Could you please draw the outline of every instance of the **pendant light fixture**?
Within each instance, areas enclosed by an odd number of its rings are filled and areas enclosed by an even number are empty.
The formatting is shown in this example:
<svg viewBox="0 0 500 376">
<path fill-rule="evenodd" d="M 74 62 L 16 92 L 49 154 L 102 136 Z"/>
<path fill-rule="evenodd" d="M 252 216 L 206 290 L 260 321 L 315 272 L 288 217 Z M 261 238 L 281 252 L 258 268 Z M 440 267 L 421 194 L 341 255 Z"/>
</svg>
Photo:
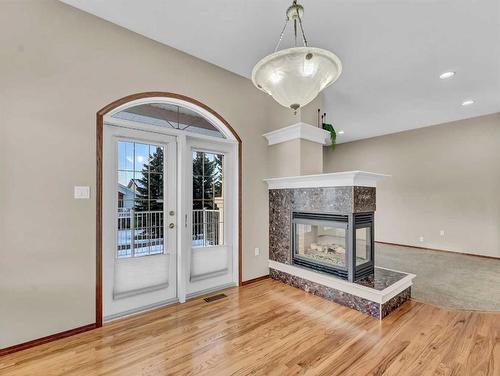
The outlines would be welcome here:
<svg viewBox="0 0 500 376">
<path fill-rule="evenodd" d="M 310 102 L 325 88 L 337 80 L 341 73 L 342 67 L 340 59 L 332 52 L 319 48 L 309 47 L 302 25 L 302 19 L 304 8 L 294 0 L 292 4 L 286 11 L 286 20 L 274 52 L 258 62 L 252 70 L 252 81 L 257 88 L 271 95 L 278 103 L 295 111 Z M 294 47 L 277 51 L 289 22 L 293 23 L 295 43 Z M 297 47 L 297 32 L 300 27 L 303 47 Z"/>
</svg>

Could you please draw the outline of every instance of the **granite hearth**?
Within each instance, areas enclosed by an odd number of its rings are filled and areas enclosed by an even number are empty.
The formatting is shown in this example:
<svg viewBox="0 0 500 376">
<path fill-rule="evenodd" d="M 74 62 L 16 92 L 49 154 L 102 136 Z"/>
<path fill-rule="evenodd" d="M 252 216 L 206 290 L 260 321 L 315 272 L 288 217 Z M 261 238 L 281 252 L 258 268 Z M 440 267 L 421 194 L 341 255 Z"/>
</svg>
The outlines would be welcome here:
<svg viewBox="0 0 500 376">
<path fill-rule="evenodd" d="M 393 273 L 399 274 L 400 278 L 396 280 L 403 287 L 395 289 L 393 288 L 394 276 L 390 276 L 389 279 L 374 279 L 373 276 L 369 277 L 366 282 L 361 280 L 356 282 L 361 288 L 358 289 L 340 285 L 336 288 L 327 285 L 328 283 L 324 283 L 313 282 L 314 277 L 308 279 L 295 275 L 300 273 L 289 273 L 270 267 L 270 274 L 271 278 L 278 280 L 294 287 L 299 288 L 307 292 L 324 298 L 353 309 L 378 319 L 383 319 L 394 310 L 411 298 L 411 282 L 408 286 L 408 279 L 414 277 L 398 272 Z M 365 285 L 370 283 L 368 279 L 379 285 L 389 284 L 384 290 L 374 289 Z M 375 268 L 375 274 L 380 274 L 381 271 L 388 272 L 393 272 L 386 269 Z M 347 290 L 351 291 L 351 293 L 345 291 Z"/>
<path fill-rule="evenodd" d="M 357 171 L 348 172 L 267 179 L 269 187 L 269 264 L 271 277 L 275 279 L 367 314 L 378 319 L 382 319 L 410 298 L 412 281 L 415 275 L 375 267 L 374 244 L 374 214 L 376 207 L 376 181 L 387 176 L 379 174 Z"/>
</svg>

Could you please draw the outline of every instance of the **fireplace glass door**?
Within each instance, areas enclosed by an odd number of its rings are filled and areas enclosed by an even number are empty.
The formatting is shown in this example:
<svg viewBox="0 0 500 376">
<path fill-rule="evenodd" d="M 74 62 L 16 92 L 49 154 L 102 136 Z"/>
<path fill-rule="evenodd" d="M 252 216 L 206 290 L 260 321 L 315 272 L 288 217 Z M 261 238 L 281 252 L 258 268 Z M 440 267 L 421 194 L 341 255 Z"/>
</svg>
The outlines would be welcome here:
<svg viewBox="0 0 500 376">
<path fill-rule="evenodd" d="M 334 275 L 352 282 L 357 279 L 373 273 L 374 267 L 374 251 L 373 213 L 356 213 L 352 215 L 329 213 L 322 213 L 292 212 L 292 263 L 304 267 L 317 270 Z"/>
<path fill-rule="evenodd" d="M 372 242 L 371 241 L 371 227 L 357 227 L 355 233 L 355 239 L 356 243 L 355 247 L 356 251 L 356 266 L 363 265 L 363 264 L 371 262 L 371 257 L 372 253 L 371 246 Z"/>
<path fill-rule="evenodd" d="M 301 259 L 302 261 L 317 264 L 322 264 L 328 267 L 339 268 L 347 268 L 346 252 L 347 248 L 347 224 L 345 223 L 330 221 L 319 221 L 300 218 L 294 219 L 294 230 L 295 236 L 294 243 L 295 259 Z"/>
</svg>

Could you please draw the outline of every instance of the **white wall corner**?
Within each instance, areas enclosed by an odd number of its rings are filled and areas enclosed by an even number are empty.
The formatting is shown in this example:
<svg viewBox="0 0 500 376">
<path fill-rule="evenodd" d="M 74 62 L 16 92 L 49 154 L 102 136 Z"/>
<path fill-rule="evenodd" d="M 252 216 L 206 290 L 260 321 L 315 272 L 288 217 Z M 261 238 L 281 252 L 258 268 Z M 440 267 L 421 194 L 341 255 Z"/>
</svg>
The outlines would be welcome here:
<svg viewBox="0 0 500 376">
<path fill-rule="evenodd" d="M 300 122 L 277 130 L 266 133 L 263 136 L 267 139 L 269 146 L 296 139 L 303 139 L 323 145 L 327 145 L 330 141 L 330 134 L 325 130 L 306 123 Z"/>
</svg>

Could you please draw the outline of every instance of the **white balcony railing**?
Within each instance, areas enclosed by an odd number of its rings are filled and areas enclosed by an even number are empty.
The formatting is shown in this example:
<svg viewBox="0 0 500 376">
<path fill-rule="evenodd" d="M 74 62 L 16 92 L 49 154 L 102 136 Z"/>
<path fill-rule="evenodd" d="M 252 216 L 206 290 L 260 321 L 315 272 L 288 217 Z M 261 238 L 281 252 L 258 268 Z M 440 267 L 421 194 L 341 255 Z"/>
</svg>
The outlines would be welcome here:
<svg viewBox="0 0 500 376">
<path fill-rule="evenodd" d="M 117 239 L 117 257 L 122 258 L 138 256 L 143 256 L 164 253 L 164 215 L 163 211 L 138 211 L 131 208 L 118 208 Z"/>
<path fill-rule="evenodd" d="M 200 209 L 192 211 L 192 247 L 223 245 L 223 214 L 221 210 Z"/>
<path fill-rule="evenodd" d="M 164 253 L 164 215 L 163 211 L 137 211 L 132 208 L 122 208 L 118 208 L 117 257 L 124 258 Z M 223 244 L 223 215 L 221 210 L 200 209 L 192 211 L 192 247 L 214 246 Z"/>
</svg>

